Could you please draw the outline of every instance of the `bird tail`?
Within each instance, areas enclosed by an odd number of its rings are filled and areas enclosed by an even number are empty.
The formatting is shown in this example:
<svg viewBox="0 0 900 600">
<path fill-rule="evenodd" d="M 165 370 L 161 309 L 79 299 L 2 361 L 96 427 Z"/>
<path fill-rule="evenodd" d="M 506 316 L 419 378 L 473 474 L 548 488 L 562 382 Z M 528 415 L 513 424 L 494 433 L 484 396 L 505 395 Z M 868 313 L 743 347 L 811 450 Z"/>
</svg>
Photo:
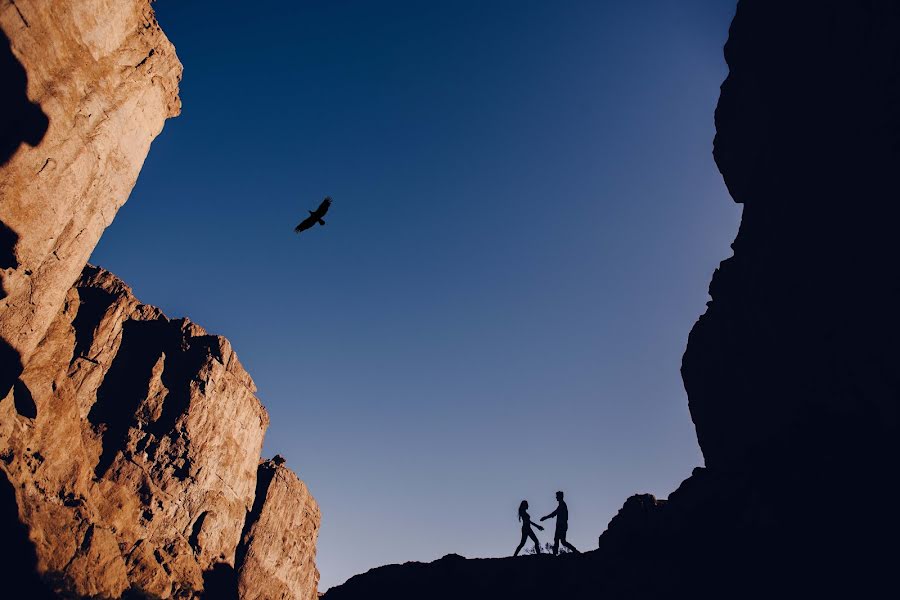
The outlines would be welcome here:
<svg viewBox="0 0 900 600">
<path fill-rule="evenodd" d="M 326 224 L 324 220 L 323 219 L 319 219 L 318 222 L 319 225 L 324 226 Z"/>
</svg>

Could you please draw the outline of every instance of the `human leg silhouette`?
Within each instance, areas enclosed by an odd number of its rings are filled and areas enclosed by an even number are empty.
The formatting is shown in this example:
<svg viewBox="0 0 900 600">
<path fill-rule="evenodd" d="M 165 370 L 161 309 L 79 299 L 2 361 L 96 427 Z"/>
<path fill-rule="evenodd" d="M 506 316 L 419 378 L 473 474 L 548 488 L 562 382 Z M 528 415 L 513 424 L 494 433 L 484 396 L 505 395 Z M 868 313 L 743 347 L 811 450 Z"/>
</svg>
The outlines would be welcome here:
<svg viewBox="0 0 900 600">
<path fill-rule="evenodd" d="M 566 531 L 557 531 L 555 535 L 554 542 L 554 555 L 558 555 L 558 550 L 560 543 L 566 548 L 573 553 L 580 553 L 577 549 L 566 540 Z"/>
<path fill-rule="evenodd" d="M 514 553 L 514 557 L 517 556 L 525 544 L 527 539 L 529 536 L 529 532 L 523 529 L 521 540 L 519 544 Z M 531 535 L 533 536 L 533 532 Z"/>
<path fill-rule="evenodd" d="M 536 554 L 541 554 L 540 545 L 538 538 L 537 538 L 535 533 L 532 530 L 528 532 L 529 537 L 534 541 Z M 524 539 L 523 542 L 524 544 Z"/>
<path fill-rule="evenodd" d="M 565 547 L 574 553 L 580 553 L 580 551 L 579 551 L 565 539 L 565 535 L 560 540 L 564 547 Z"/>
</svg>

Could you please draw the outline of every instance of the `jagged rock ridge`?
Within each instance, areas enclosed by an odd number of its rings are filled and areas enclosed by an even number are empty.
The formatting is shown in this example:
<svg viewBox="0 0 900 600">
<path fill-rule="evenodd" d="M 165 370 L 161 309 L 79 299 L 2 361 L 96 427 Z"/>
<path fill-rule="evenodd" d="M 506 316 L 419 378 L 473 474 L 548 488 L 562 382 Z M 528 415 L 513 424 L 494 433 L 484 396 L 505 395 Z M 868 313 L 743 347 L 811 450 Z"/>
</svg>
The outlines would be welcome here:
<svg viewBox="0 0 900 600">
<path fill-rule="evenodd" d="M 284 466 L 258 462 L 268 416 L 254 394 L 255 387 L 226 339 L 209 334 L 186 319 L 169 320 L 158 309 L 140 303 L 122 281 L 102 269 L 89 266 L 65 299 L 64 307 L 29 360 L 13 392 L 0 406 L 2 469 L 14 487 L 21 517 L 27 525 L 38 556 L 38 570 L 60 590 L 86 596 L 118 597 L 131 588 L 162 597 L 192 597 L 204 589 L 204 576 L 221 565 L 234 569 L 243 589 L 240 598 L 314 598 L 318 578 L 313 559 L 319 516 L 318 507 L 301 482 Z"/>
<path fill-rule="evenodd" d="M 239 569 L 238 589 L 241 600 L 267 600 L 271 598 L 296 598 L 304 600 L 316 600 L 319 574 L 315 565 L 316 539 L 321 516 L 318 506 L 305 485 L 293 472 L 284 466 L 284 459 L 277 456 L 272 460 L 262 462 L 258 468 L 256 495 L 253 508 L 246 521 L 236 559 Z"/>
</svg>

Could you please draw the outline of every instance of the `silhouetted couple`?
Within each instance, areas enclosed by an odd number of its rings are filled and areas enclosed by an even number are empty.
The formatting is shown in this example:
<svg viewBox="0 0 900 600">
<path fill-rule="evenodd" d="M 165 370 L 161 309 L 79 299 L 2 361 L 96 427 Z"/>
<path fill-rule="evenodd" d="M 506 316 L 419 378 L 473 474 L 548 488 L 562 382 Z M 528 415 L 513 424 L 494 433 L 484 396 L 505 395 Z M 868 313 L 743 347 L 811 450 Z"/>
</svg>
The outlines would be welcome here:
<svg viewBox="0 0 900 600">
<path fill-rule="evenodd" d="M 554 555 L 558 554 L 560 544 L 574 553 L 580 552 L 566 540 L 568 525 L 568 509 L 564 499 L 563 491 L 557 491 L 556 496 L 558 503 L 556 510 L 540 519 L 542 521 L 556 517 L 556 525 L 553 550 Z M 520 543 L 515 551 L 514 556 L 518 555 L 529 537 L 534 541 L 536 554 L 541 553 L 539 540 L 533 530 L 532 525 L 542 531 L 544 527 L 532 522 L 528 513 L 528 502 L 524 499 L 520 504 L 518 512 L 519 519 L 522 523 L 522 535 Z"/>
</svg>

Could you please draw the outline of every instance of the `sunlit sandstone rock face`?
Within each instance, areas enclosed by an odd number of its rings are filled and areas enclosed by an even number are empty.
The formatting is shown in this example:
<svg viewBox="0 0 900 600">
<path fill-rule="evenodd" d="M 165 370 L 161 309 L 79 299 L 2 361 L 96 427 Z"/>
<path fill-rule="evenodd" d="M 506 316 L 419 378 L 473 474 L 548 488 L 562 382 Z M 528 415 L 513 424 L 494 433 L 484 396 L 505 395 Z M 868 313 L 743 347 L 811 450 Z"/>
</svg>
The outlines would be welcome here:
<svg viewBox="0 0 900 600">
<path fill-rule="evenodd" d="M 237 555 L 239 566 L 239 592 L 241 600 L 262 600 L 288 598 L 316 600 L 319 574 L 315 566 L 315 546 L 320 518 L 319 508 L 303 482 L 277 458 L 261 463 L 258 470 L 256 496 L 254 507 L 247 521 Z"/>
<path fill-rule="evenodd" d="M 4 404 L 2 437 L 8 478 L 17 484 L 20 510 L 36 546 L 40 571 L 62 575 L 79 595 L 117 596 L 133 584 L 165 598 L 178 588 L 203 589 L 203 572 L 218 561 L 229 562 L 234 554 L 245 516 L 253 503 L 256 468 L 268 417 L 253 393 L 253 385 L 225 339 L 209 335 L 188 320 L 167 320 L 158 309 L 140 304 L 123 283 L 104 271 L 88 267 L 83 278 L 67 294 L 62 309 L 27 364 L 9 402 Z"/>
<path fill-rule="evenodd" d="M 0 222 L 0 266 L 5 297 L 0 298 L 0 336 L 8 346 L 2 356 L 26 361 L 50 325 L 100 237 L 128 197 L 154 138 L 159 134 L 166 119 L 179 114 L 178 84 L 183 71 L 173 47 L 156 22 L 149 0 L 18 0 L 0 3 L 0 27 L 8 40 L 0 40 L 3 82 L 3 142 L 0 155 Z M 16 374 L 5 369 L 3 385 Z"/>
<path fill-rule="evenodd" d="M 318 578 L 314 558 L 319 509 L 301 481 L 279 462 L 261 488 L 256 473 L 268 473 L 270 464 L 258 462 L 268 416 L 254 394 L 255 388 L 225 338 L 209 335 L 188 320 L 168 320 L 158 309 L 140 303 L 125 284 L 109 273 L 84 264 L 100 237 L 130 193 L 151 144 L 166 119 L 179 113 L 178 85 L 182 68 L 146 0 L 20 0 L 0 3 L 0 197 L 0 477 L 0 596 L 27 598 L 65 597 L 292 598 L 315 598 Z"/>
<path fill-rule="evenodd" d="M 255 388 L 227 341 L 184 319 L 169 320 L 156 308 L 139 303 L 124 283 L 108 272 L 89 266 L 75 286 L 68 291 L 62 308 L 26 365 L 12 396 L 0 405 L 0 445 L 3 471 L 15 488 L 19 511 L 37 551 L 38 570 L 69 593 L 116 597 L 133 587 L 160 597 L 191 597 L 204 588 L 204 576 L 219 566 L 234 567 L 241 585 L 239 598 L 315 598 L 318 575 L 313 561 L 320 511 L 302 482 L 284 466 L 258 462 L 268 416 L 254 394 Z"/>
</svg>

